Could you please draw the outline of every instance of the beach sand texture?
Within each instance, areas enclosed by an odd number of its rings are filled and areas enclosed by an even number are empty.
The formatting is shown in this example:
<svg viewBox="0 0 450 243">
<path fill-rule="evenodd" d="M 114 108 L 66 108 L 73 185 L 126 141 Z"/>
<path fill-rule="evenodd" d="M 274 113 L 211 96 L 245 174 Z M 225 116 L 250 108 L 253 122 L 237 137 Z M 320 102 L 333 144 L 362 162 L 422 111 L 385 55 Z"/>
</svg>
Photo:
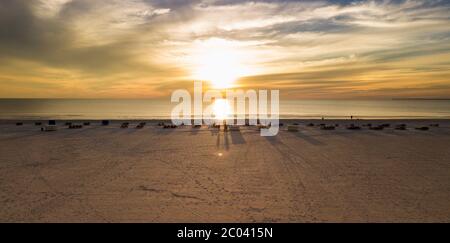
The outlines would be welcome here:
<svg viewBox="0 0 450 243">
<path fill-rule="evenodd" d="M 255 127 L 249 127 L 226 133 L 204 127 L 197 129 L 186 127 L 174 129 L 164 129 L 150 124 L 141 129 L 133 129 L 138 122 L 132 122 L 129 129 L 119 129 L 120 122 L 114 122 L 109 126 L 92 125 L 81 129 L 70 130 L 61 126 L 57 132 L 42 132 L 30 122 L 18 126 L 4 121 L 0 126 L 0 222 L 7 222 L 450 222 L 450 121 L 438 121 L 441 126 L 427 131 L 414 130 L 398 131 L 391 128 L 380 131 L 364 129 L 360 131 L 346 130 L 342 125 L 350 121 L 326 121 L 331 124 L 342 123 L 334 132 L 305 126 L 310 121 L 303 121 L 298 132 L 288 132 L 286 125 L 277 137 L 261 137 Z M 433 123 L 436 121 L 391 121 L 390 124 L 406 123 L 411 127 Z"/>
</svg>

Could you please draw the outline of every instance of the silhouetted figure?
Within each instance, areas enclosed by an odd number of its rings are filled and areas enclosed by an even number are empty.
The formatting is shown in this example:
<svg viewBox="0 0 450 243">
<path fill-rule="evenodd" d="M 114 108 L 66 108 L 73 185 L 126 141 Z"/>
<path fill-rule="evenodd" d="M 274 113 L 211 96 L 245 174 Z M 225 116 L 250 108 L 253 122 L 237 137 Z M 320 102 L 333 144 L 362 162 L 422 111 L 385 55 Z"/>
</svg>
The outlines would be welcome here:
<svg viewBox="0 0 450 243">
<path fill-rule="evenodd" d="M 223 123 L 224 128 L 224 132 L 227 132 L 228 130 L 228 126 L 225 120 Z"/>
</svg>

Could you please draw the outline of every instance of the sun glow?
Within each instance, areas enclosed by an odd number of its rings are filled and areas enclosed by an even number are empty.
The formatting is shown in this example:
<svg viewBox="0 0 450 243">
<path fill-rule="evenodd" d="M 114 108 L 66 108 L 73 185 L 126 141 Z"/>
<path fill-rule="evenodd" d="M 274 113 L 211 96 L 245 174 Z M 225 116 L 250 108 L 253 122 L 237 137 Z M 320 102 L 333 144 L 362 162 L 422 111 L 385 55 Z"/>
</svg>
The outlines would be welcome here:
<svg viewBox="0 0 450 243">
<path fill-rule="evenodd" d="M 227 100 L 225 99 L 218 99 L 214 102 L 213 107 L 213 113 L 216 119 L 219 120 L 224 120 L 228 118 L 231 114 L 231 108 Z"/>
<path fill-rule="evenodd" d="M 212 39 L 198 44 L 195 59 L 195 64 L 194 79 L 199 80 L 208 81 L 212 83 L 212 88 L 219 89 L 225 89 L 235 87 L 235 81 L 241 77 L 249 74 L 248 68 L 244 65 L 245 53 L 237 46 L 231 42 L 220 39 Z"/>
</svg>

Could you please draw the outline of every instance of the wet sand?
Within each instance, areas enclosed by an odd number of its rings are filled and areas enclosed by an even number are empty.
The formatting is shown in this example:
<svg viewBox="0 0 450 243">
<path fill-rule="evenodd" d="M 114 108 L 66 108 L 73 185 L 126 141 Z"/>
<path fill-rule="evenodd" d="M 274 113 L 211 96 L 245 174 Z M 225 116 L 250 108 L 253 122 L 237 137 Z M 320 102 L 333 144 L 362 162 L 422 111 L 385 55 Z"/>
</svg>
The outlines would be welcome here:
<svg viewBox="0 0 450 243">
<path fill-rule="evenodd" d="M 299 121 L 300 132 L 288 132 L 285 125 L 277 137 L 261 137 L 255 127 L 244 127 L 239 131 L 225 132 L 205 127 L 198 129 L 187 127 L 166 130 L 151 124 L 140 130 L 133 128 L 139 122 L 132 122 L 130 129 L 119 129 L 119 120 L 104 128 L 97 122 L 78 130 L 71 130 L 62 125 L 57 132 L 42 132 L 29 121 L 22 126 L 15 126 L 13 121 L 0 121 L 0 222 L 450 222 L 450 120 L 370 121 L 317 121 L 313 123 L 341 124 L 335 131 L 326 131 L 304 125 L 312 121 Z M 372 123 L 407 124 L 410 128 L 404 132 L 391 128 L 380 131 L 369 130 L 366 126 L 360 131 L 346 130 L 344 125 L 350 123 L 361 124 Z M 440 127 L 433 127 L 428 131 L 419 131 L 412 128 L 439 122 Z M 284 121 L 286 125 L 296 121 Z"/>
</svg>

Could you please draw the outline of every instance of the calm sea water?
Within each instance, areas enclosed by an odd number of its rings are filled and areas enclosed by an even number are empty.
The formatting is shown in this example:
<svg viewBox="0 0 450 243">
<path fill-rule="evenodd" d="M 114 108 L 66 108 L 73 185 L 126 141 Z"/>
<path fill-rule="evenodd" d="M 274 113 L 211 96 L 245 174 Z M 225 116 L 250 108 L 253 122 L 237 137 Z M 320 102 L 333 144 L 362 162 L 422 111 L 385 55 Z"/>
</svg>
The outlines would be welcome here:
<svg viewBox="0 0 450 243">
<path fill-rule="evenodd" d="M 105 119 L 169 119 L 171 110 L 175 104 L 171 104 L 169 101 L 149 100 L 101 100 L 79 99 L 0 99 L 0 119 Z M 408 118 L 450 118 L 450 100 L 294 100 L 286 100 L 280 102 L 280 114 L 281 118 L 319 118 L 323 117 L 340 119 L 347 118 L 352 115 L 357 118 L 381 118 L 385 119 Z"/>
</svg>

